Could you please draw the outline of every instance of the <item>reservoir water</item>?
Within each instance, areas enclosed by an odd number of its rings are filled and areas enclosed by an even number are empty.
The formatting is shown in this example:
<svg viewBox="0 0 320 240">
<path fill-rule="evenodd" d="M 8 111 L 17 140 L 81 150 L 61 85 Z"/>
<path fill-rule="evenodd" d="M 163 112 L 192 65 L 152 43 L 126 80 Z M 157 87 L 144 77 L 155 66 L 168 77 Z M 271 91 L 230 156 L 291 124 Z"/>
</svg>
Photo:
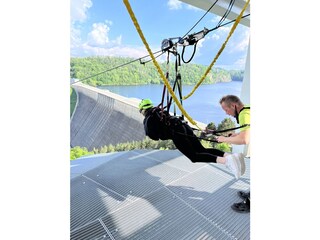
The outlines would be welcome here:
<svg viewBox="0 0 320 240">
<path fill-rule="evenodd" d="M 240 97 L 242 82 L 238 81 L 233 81 L 226 83 L 220 83 L 205 85 L 200 85 L 194 93 L 182 103 L 185 110 L 193 119 L 206 124 L 214 122 L 216 126 L 225 118 L 229 118 L 221 108 L 219 102 L 221 97 L 228 94 L 232 94 Z M 140 99 L 149 98 L 153 101 L 154 105 L 158 105 L 161 101 L 163 89 L 163 85 L 157 85 L 154 84 L 150 85 L 121 86 L 101 86 L 100 89 L 105 89 L 128 98 L 136 98 Z M 185 96 L 191 92 L 194 86 L 188 85 L 183 85 L 182 92 L 182 96 Z M 174 112 L 174 105 L 172 104 L 169 111 Z M 180 114 L 180 110 L 176 107 L 178 116 Z M 166 95 L 165 97 L 164 103 L 166 106 Z M 178 93 L 176 93 L 177 98 L 179 99 Z"/>
</svg>

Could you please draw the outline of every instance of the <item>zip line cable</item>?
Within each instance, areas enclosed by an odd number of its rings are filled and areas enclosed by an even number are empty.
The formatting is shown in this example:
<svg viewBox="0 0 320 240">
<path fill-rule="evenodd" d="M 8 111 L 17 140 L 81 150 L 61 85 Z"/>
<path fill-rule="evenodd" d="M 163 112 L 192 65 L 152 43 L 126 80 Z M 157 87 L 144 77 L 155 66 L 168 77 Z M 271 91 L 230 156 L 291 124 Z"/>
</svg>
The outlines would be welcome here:
<svg viewBox="0 0 320 240">
<path fill-rule="evenodd" d="M 145 64 L 150 62 L 151 61 L 153 60 L 152 59 L 142 62 L 140 60 L 140 64 Z M 161 53 L 157 56 L 154 57 L 157 58 L 161 56 L 161 55 L 165 53 L 166 52 L 164 52 L 161 50 L 163 52 Z M 156 52 L 157 53 L 160 51 Z M 148 54 L 148 56 L 149 56 L 149 55 Z"/>
<path fill-rule="evenodd" d="M 189 31 L 190 33 L 191 31 L 194 27 L 198 25 L 198 24 L 205 16 L 212 8 L 217 2 L 219 0 L 216 0 L 206 12 L 193 26 L 182 38 L 184 38 L 188 35 Z"/>
</svg>

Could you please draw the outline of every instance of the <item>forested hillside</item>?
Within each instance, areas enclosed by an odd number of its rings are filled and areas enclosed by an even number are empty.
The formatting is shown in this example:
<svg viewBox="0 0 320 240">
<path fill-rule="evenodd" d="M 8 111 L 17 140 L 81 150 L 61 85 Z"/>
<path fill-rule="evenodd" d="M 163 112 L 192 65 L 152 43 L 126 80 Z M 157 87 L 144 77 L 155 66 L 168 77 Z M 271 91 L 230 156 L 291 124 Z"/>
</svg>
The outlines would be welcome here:
<svg viewBox="0 0 320 240">
<path fill-rule="evenodd" d="M 93 86 L 110 85 L 129 85 L 152 84 L 159 84 L 163 83 L 158 72 L 151 61 L 142 65 L 139 61 L 133 61 L 136 60 L 131 58 L 109 57 L 87 57 L 83 58 L 71 58 L 70 63 L 70 78 L 80 79 L 89 78 L 82 82 Z M 233 70 L 229 71 L 219 68 L 212 68 L 210 72 L 203 83 L 204 84 L 211 84 L 219 82 L 242 81 L 243 77 L 243 71 Z M 194 84 L 198 82 L 204 74 L 207 69 L 207 66 L 192 64 L 182 64 L 180 71 L 183 84 Z M 174 81 L 175 73 L 174 62 L 172 62 L 169 69 L 170 81 Z M 165 74 L 167 67 L 167 63 L 159 63 Z"/>
</svg>

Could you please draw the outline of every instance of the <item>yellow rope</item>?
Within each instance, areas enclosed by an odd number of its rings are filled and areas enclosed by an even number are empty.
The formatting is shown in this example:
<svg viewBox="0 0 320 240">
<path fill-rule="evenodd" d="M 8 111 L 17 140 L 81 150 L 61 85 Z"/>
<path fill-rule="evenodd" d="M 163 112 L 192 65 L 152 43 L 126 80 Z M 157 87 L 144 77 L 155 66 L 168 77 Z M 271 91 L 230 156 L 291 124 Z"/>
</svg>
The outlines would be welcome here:
<svg viewBox="0 0 320 240">
<path fill-rule="evenodd" d="M 123 0 L 123 1 L 134 24 L 138 33 L 148 52 L 156 68 L 170 93 L 176 104 L 179 108 L 182 114 L 188 119 L 190 123 L 196 126 L 200 129 L 200 128 L 196 123 L 186 112 L 183 108 L 176 96 L 174 92 L 159 65 L 156 60 L 142 32 L 138 22 L 133 12 L 129 2 L 127 1 L 129 0 Z"/>
<path fill-rule="evenodd" d="M 248 0 L 244 6 L 244 7 L 241 12 L 237 18 L 230 31 L 228 36 L 218 52 L 216 56 L 212 62 L 209 66 L 205 73 L 198 83 L 197 83 L 193 89 L 188 95 L 183 97 L 183 101 L 184 100 L 190 97 L 200 85 L 204 80 L 208 74 L 218 58 L 224 49 L 229 39 L 233 33 L 241 19 L 244 12 L 248 5 L 250 1 L 251 0 Z"/>
</svg>

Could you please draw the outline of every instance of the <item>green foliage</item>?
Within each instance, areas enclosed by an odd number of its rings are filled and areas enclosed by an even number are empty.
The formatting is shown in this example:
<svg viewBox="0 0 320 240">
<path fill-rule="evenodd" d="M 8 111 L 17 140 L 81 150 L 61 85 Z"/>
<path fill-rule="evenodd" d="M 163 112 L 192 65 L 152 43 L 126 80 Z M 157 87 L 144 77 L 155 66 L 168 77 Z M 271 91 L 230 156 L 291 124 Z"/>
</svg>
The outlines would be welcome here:
<svg viewBox="0 0 320 240">
<path fill-rule="evenodd" d="M 207 126 L 207 129 L 215 130 L 218 131 L 233 128 L 235 127 L 235 123 L 230 119 L 232 118 L 226 118 L 218 125 L 217 129 L 214 122 L 210 122 Z M 219 149 L 225 152 L 231 152 L 232 149 L 231 144 L 225 143 L 218 143 L 204 140 L 202 143 L 205 147 L 209 148 L 210 147 L 214 148 Z M 232 133 L 236 131 L 226 131 L 228 132 L 224 132 L 220 135 L 228 136 L 231 132 Z M 209 140 L 214 140 L 215 136 L 211 136 L 206 138 Z"/>
<path fill-rule="evenodd" d="M 70 63 L 70 78 L 74 78 L 81 79 L 91 77 L 83 81 L 85 83 L 92 86 L 113 85 L 130 85 L 153 84 L 162 84 L 163 81 L 152 63 L 150 62 L 141 65 L 139 61 L 133 61 L 136 59 L 121 57 L 96 57 L 71 58 Z M 236 78 L 238 80 L 243 78 L 243 71 L 239 71 L 235 70 L 229 71 L 219 68 L 212 68 L 203 83 L 204 84 L 211 84 L 219 82 L 229 82 Z M 180 72 L 182 76 L 183 83 L 188 85 L 193 85 L 198 82 L 207 70 L 207 66 L 195 64 L 183 64 L 180 68 Z M 169 64 L 169 80 L 174 81 L 175 71 L 174 62 Z M 167 71 L 167 63 L 159 63 L 164 73 Z"/>
<path fill-rule="evenodd" d="M 226 143 L 219 143 L 215 145 L 215 148 L 225 152 L 231 152 L 232 150 L 232 148 L 230 144 Z"/>
<path fill-rule="evenodd" d="M 201 140 L 201 145 L 202 143 L 203 147 L 208 148 L 212 148 L 213 146 L 212 147 L 212 142 L 204 140 Z"/>
<path fill-rule="evenodd" d="M 70 159 L 72 160 L 80 157 L 86 155 L 103 153 L 107 153 L 124 151 L 128 151 L 136 149 L 155 149 L 168 150 L 177 149 L 171 140 L 167 140 L 163 141 L 162 140 L 158 141 L 151 140 L 151 139 L 147 137 L 142 141 L 137 141 L 122 143 L 116 144 L 115 146 L 113 145 L 104 146 L 99 149 L 94 148 L 91 152 L 87 152 L 89 151 L 84 147 L 82 148 L 78 146 L 71 148 Z"/>
<path fill-rule="evenodd" d="M 205 140 L 201 140 L 201 144 L 206 148 L 213 148 L 218 149 L 225 152 L 231 152 L 231 145 L 226 143 L 217 143 Z M 209 137 L 206 139 L 210 140 L 213 140 L 214 137 Z"/>
<path fill-rule="evenodd" d="M 77 146 L 73 148 L 71 148 L 70 155 L 70 159 L 73 160 L 86 155 L 91 155 L 95 153 L 93 151 L 89 152 L 85 147 L 82 148 L 78 146 Z"/>
<path fill-rule="evenodd" d="M 218 126 L 217 130 L 219 131 L 221 130 L 230 129 L 235 127 L 235 123 L 233 122 L 231 118 L 225 118 Z M 224 136 L 228 136 L 230 134 L 235 132 L 234 130 L 232 131 L 228 131 L 223 133 Z"/>
<path fill-rule="evenodd" d="M 216 130 L 216 127 L 214 122 L 210 122 L 207 126 L 207 129 L 214 130 Z"/>
</svg>

